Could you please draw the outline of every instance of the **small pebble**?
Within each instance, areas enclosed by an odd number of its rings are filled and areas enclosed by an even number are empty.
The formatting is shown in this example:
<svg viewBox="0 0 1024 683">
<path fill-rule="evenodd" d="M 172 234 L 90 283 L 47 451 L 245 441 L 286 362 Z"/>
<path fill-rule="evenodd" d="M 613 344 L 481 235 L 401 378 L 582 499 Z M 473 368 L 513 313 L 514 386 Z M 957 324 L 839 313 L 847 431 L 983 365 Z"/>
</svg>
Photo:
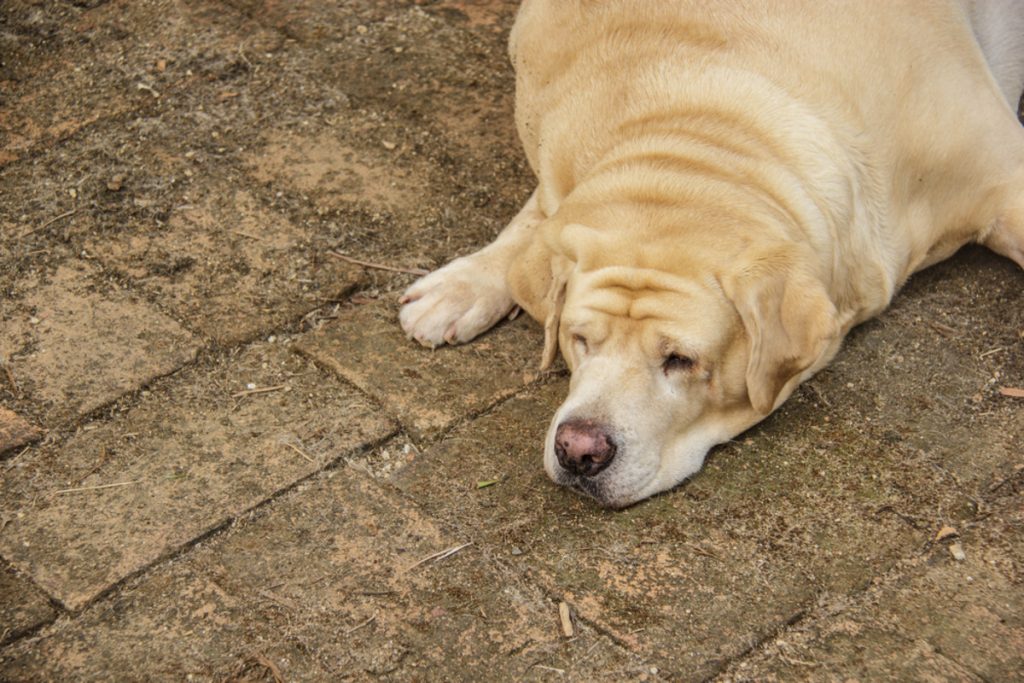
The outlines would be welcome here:
<svg viewBox="0 0 1024 683">
<path fill-rule="evenodd" d="M 249 390 L 255 390 L 258 386 L 254 383 L 247 383 L 246 387 L 248 391 Z"/>
<path fill-rule="evenodd" d="M 959 542 L 954 542 L 949 545 L 949 551 L 953 558 L 957 561 L 964 561 L 966 558 L 963 548 Z"/>
</svg>

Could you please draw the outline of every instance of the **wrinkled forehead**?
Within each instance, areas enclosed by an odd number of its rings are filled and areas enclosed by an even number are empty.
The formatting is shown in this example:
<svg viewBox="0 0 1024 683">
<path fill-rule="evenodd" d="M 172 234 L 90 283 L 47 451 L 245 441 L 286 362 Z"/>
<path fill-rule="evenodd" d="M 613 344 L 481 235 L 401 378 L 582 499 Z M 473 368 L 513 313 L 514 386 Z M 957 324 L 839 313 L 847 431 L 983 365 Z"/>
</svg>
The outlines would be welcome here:
<svg viewBox="0 0 1024 683">
<path fill-rule="evenodd" d="M 729 322 L 728 311 L 723 305 L 725 298 L 714 278 L 687 278 L 655 270 L 621 267 L 612 267 L 591 271 L 574 273 L 568 282 L 563 320 L 570 329 L 574 326 L 587 327 L 602 336 L 609 336 L 620 330 L 634 331 L 641 329 L 652 335 L 668 336 L 701 345 L 713 342 Z"/>
</svg>

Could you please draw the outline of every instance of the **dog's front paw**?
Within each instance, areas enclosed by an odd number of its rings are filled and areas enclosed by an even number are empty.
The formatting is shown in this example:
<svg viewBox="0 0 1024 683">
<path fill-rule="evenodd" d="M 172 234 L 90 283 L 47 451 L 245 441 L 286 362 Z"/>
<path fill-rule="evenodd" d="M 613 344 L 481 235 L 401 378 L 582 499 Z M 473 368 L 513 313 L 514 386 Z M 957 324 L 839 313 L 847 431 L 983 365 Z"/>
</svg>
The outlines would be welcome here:
<svg viewBox="0 0 1024 683">
<path fill-rule="evenodd" d="M 452 344 L 468 342 L 494 325 L 514 307 L 505 280 L 505 274 L 493 268 L 483 259 L 470 256 L 457 259 L 444 267 L 425 276 L 409 287 L 399 301 L 403 306 L 399 315 L 401 326 L 408 336 L 425 346 L 433 348 L 445 343 Z"/>
</svg>

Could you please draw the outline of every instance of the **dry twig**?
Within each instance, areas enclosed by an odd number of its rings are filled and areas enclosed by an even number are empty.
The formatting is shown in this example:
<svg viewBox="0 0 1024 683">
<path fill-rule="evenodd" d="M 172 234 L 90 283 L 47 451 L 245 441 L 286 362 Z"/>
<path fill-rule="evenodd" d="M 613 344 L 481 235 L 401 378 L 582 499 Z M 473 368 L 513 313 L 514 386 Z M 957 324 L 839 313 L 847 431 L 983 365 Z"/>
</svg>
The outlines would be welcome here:
<svg viewBox="0 0 1024 683">
<path fill-rule="evenodd" d="M 78 492 L 98 490 L 124 486 L 141 483 L 145 480 L 139 480 L 120 482 L 101 485 L 80 487 L 69 488 L 55 491 L 55 494 L 61 494 L 74 492 Z"/>
<path fill-rule="evenodd" d="M 427 562 L 434 560 L 434 561 L 444 559 L 454 554 L 471 545 L 472 545 L 472 541 L 467 543 L 444 550 L 438 552 L 428 556 L 416 562 L 405 570 L 405 573 L 409 572 L 413 569 Z"/>
<path fill-rule="evenodd" d="M 40 226 L 27 231 L 21 235 L 19 239 L 22 239 L 37 232 L 42 231 L 58 221 L 71 216 L 77 213 L 79 209 L 76 208 L 58 215 L 52 218 Z"/>
<path fill-rule="evenodd" d="M 362 260 L 358 259 L 333 251 L 327 251 L 328 255 L 350 263 L 368 268 L 417 275 L 426 275 L 429 271 L 417 268 L 409 268 L 390 266 Z"/>
<path fill-rule="evenodd" d="M 567 638 L 572 638 L 575 634 L 575 628 L 572 619 L 571 611 L 569 606 L 566 602 L 562 601 L 559 604 L 559 615 L 562 633 Z"/>
<path fill-rule="evenodd" d="M 257 593 L 261 596 L 279 604 L 293 611 L 297 611 L 298 607 L 294 601 L 279 595 L 267 589 L 260 589 Z"/>
<path fill-rule="evenodd" d="M 356 631 L 368 625 L 373 622 L 376 618 L 376 613 L 368 619 L 345 631 L 343 635 L 347 636 Z"/>
<path fill-rule="evenodd" d="M 257 394 L 267 393 L 284 389 L 287 389 L 287 385 L 282 384 L 273 386 L 260 388 L 248 389 L 231 394 L 231 398 L 239 398 Z"/>
<path fill-rule="evenodd" d="M 291 443 L 287 442 L 283 442 L 283 445 L 287 446 L 293 450 L 310 463 L 315 464 L 316 462 L 314 459 L 297 446 Z"/>
<path fill-rule="evenodd" d="M 274 662 L 264 655 L 260 653 L 257 653 L 254 658 L 258 663 L 269 671 L 273 677 L 275 683 L 284 683 L 284 679 L 280 670 Z"/>
</svg>

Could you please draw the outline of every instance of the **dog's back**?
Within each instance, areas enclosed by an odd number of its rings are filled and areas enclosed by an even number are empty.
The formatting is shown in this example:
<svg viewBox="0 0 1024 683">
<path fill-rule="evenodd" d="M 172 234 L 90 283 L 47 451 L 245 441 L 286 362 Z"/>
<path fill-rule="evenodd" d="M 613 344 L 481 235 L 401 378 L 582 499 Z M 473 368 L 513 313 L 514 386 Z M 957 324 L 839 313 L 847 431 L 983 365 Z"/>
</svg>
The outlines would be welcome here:
<svg viewBox="0 0 1024 683">
<path fill-rule="evenodd" d="M 996 80 L 1011 106 L 1017 107 L 1024 85 L 1024 3 L 1019 0 L 966 0 L 963 4 L 968 14 L 976 37 Z"/>
</svg>

